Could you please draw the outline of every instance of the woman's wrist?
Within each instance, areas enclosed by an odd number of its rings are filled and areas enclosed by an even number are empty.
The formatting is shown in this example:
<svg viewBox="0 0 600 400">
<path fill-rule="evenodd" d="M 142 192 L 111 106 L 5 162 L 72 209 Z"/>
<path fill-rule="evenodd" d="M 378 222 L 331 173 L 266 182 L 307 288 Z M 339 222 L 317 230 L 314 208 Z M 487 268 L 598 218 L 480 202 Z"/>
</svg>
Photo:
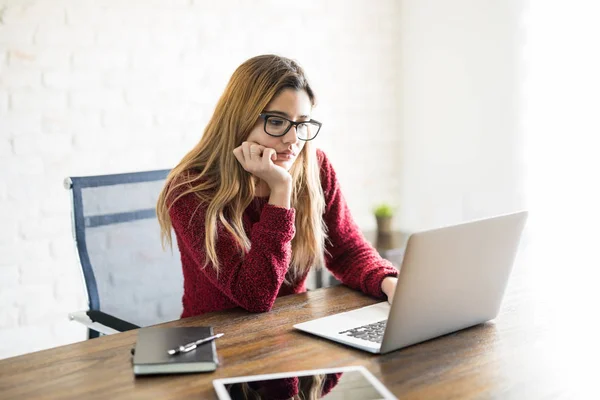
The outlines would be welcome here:
<svg viewBox="0 0 600 400">
<path fill-rule="evenodd" d="M 277 186 L 271 189 L 271 191 L 269 199 L 269 203 L 276 206 L 287 208 L 291 208 L 291 198 L 292 188 L 290 183 L 289 185 Z"/>
</svg>

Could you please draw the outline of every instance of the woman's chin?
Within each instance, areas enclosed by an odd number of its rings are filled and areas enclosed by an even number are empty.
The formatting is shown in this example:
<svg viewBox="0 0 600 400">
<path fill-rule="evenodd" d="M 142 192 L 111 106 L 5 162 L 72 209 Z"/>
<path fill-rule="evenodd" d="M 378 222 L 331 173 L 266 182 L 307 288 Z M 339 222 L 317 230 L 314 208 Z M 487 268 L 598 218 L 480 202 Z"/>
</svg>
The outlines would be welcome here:
<svg viewBox="0 0 600 400">
<path fill-rule="evenodd" d="M 273 163 L 283 168 L 287 171 L 289 171 L 293 165 L 294 161 L 295 160 L 277 160 Z"/>
</svg>

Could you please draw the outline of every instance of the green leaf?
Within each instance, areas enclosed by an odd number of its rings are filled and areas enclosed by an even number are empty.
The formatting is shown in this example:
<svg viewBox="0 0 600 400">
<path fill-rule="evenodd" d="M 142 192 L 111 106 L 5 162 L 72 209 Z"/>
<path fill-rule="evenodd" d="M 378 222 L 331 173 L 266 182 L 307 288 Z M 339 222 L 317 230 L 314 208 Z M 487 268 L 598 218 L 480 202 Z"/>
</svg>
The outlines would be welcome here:
<svg viewBox="0 0 600 400">
<path fill-rule="evenodd" d="M 392 217 L 394 214 L 395 210 L 394 206 L 393 208 L 390 204 L 385 203 L 381 203 L 376 206 L 373 211 L 376 217 Z"/>
</svg>

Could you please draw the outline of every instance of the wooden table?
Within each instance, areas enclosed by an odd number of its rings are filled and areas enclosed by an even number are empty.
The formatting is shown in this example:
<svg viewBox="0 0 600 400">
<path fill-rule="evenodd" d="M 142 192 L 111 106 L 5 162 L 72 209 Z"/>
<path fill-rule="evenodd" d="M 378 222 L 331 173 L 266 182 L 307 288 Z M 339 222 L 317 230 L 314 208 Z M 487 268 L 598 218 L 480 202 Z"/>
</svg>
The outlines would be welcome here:
<svg viewBox="0 0 600 400">
<path fill-rule="evenodd" d="M 296 331 L 291 327 L 295 323 L 375 303 L 374 299 L 342 286 L 321 289 L 302 294 L 279 298 L 271 312 L 262 314 L 251 314 L 238 309 L 170 322 L 164 326 L 187 326 L 210 325 L 226 335 L 216 343 L 221 366 L 214 373 L 137 378 L 132 373 L 130 350 L 134 345 L 137 332 L 132 331 L 29 354 L 0 361 L 0 398 L 106 398 L 215 399 L 212 379 L 242 375 L 355 365 L 363 365 L 382 381 L 394 394 L 403 399 L 483 399 L 600 398 L 596 387 L 598 332 L 589 332 L 582 323 L 577 330 L 570 319 L 555 313 L 555 303 L 536 285 L 538 281 L 537 268 L 527 268 L 527 262 L 520 262 L 514 270 L 501 312 L 497 320 L 382 356 L 373 355 Z"/>
</svg>

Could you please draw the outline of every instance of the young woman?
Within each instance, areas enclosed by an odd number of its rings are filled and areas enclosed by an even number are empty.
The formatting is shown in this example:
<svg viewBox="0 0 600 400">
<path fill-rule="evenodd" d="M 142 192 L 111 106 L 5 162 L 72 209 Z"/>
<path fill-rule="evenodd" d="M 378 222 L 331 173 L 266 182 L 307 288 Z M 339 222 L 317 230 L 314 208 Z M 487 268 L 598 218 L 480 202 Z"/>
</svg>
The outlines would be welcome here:
<svg viewBox="0 0 600 400">
<path fill-rule="evenodd" d="M 219 101 L 200 141 L 171 172 L 159 198 L 157 208 L 164 244 L 171 244 L 171 227 L 174 231 L 181 256 L 184 279 L 183 311 L 182 318 L 239 306 L 251 312 L 268 312 L 278 296 L 304 292 L 307 273 L 311 268 L 326 266 L 343 284 L 376 297 L 392 299 L 396 284 L 397 270 L 367 243 L 353 220 L 340 189 L 334 169 L 324 153 L 314 147 L 312 141 L 320 131 L 321 123 L 311 119 L 311 111 L 315 104 L 315 96 L 300 66 L 292 60 L 274 55 L 262 55 L 247 60 L 235 71 Z"/>
</svg>

